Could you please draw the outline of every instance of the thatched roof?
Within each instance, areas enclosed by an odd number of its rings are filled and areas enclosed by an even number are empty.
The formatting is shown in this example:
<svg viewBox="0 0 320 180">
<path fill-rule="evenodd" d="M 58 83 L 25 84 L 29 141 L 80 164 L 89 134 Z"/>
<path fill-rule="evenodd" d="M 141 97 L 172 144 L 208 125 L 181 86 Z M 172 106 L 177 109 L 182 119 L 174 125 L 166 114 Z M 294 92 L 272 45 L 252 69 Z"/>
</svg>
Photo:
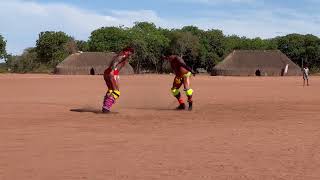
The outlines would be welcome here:
<svg viewBox="0 0 320 180">
<path fill-rule="evenodd" d="M 213 68 L 212 75 L 221 75 L 244 76 L 254 76 L 257 70 L 260 70 L 262 76 L 267 75 L 267 76 L 296 75 L 301 75 L 301 68 L 290 60 L 285 54 L 278 50 L 236 50 L 231 53 L 220 63 Z M 288 64 L 288 71 L 285 75 L 284 70 Z"/>
<path fill-rule="evenodd" d="M 94 74 L 103 74 L 104 70 L 109 66 L 113 58 L 116 54 L 114 53 L 92 52 L 84 52 L 82 53 L 76 53 L 71 55 L 67 57 L 64 61 L 57 65 L 56 70 L 55 69 L 56 74 L 77 75 L 89 75 L 90 71 L 94 70 Z M 128 64 L 123 67 L 123 68 L 120 73 L 121 74 L 134 74 L 133 68 Z"/>
</svg>

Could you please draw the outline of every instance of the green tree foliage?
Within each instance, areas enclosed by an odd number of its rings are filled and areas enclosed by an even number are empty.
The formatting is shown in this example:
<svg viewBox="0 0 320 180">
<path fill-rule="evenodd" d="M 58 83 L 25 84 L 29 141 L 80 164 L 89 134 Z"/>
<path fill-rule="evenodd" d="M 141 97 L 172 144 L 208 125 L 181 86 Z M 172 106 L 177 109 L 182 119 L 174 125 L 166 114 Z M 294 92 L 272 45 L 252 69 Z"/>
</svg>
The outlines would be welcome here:
<svg viewBox="0 0 320 180">
<path fill-rule="evenodd" d="M 170 37 L 171 42 L 170 45 L 170 50 L 171 54 L 175 54 L 181 56 L 185 60 L 188 65 L 192 67 L 197 66 L 197 57 L 199 56 L 200 48 L 200 41 L 198 37 L 190 32 L 177 31 L 173 31 Z"/>
<path fill-rule="evenodd" d="M 92 32 L 88 42 L 89 51 L 104 52 L 118 52 L 125 47 L 130 46 L 134 47 L 136 52 L 133 58 L 130 63 L 131 63 L 137 73 L 144 71 L 155 72 L 161 72 L 163 62 L 160 57 L 167 48 L 169 44 L 169 39 L 165 36 L 165 32 L 158 28 L 152 23 L 144 22 L 135 23 L 135 24 L 132 28 L 116 27 L 104 27 L 99 29 Z"/>
<path fill-rule="evenodd" d="M 194 57 L 198 56 L 200 47 L 200 41 L 198 37 L 194 35 L 190 32 L 185 32 L 175 31 L 177 32 L 173 32 L 170 38 L 171 41 L 170 46 L 170 50 L 171 54 L 175 54 L 183 57 L 189 55 L 190 55 L 190 58 L 196 58 Z"/>
<path fill-rule="evenodd" d="M 300 66 L 304 65 L 308 65 L 310 68 L 314 69 L 318 69 L 320 66 L 320 39 L 317 37 L 313 35 L 308 34 L 308 35 L 293 34 L 289 34 L 289 35 L 283 37 L 279 37 L 274 40 L 277 42 L 278 48 L 280 50 L 283 52 L 296 63 L 300 65 Z"/>
<path fill-rule="evenodd" d="M 119 51 L 127 45 L 129 41 L 129 33 L 127 29 L 122 27 L 103 27 L 92 32 L 88 42 L 89 48 L 90 51 L 101 52 L 117 52 Z"/>
<path fill-rule="evenodd" d="M 226 51 L 229 53 L 234 50 L 273 50 L 277 49 L 277 44 L 271 39 L 264 40 L 260 38 L 249 39 L 249 38 L 244 37 L 240 37 L 233 35 L 232 36 L 228 36 L 224 39 L 226 39 Z"/>
<path fill-rule="evenodd" d="M 185 26 L 180 30 L 183 32 L 189 32 L 195 36 L 196 36 L 200 39 L 205 31 L 198 28 L 199 27 L 193 26 Z"/>
<path fill-rule="evenodd" d="M 38 39 L 36 43 L 36 49 L 38 60 L 42 63 L 49 65 L 50 67 L 54 67 L 68 56 L 70 52 L 66 49 L 66 44 L 72 40 L 72 38 L 63 32 L 45 31 L 47 32 L 41 32 Z"/>
<path fill-rule="evenodd" d="M 3 36 L 1 34 L 0 37 L 0 59 L 4 59 L 5 58 L 7 53 L 6 52 L 6 42 Z"/>
<path fill-rule="evenodd" d="M 140 22 L 135 24 L 129 31 L 130 37 L 130 44 L 135 48 L 136 54 L 133 58 L 131 63 L 135 69 L 136 73 L 140 73 L 141 71 L 145 71 L 161 73 L 163 70 L 163 66 L 164 62 L 160 56 L 165 52 L 169 45 L 169 39 L 165 35 L 165 31 L 156 27 L 155 24 L 146 22 Z"/>
<path fill-rule="evenodd" d="M 89 43 L 85 41 L 81 40 L 76 40 L 75 43 L 76 41 L 77 48 L 78 50 L 84 52 L 88 52 L 89 50 Z"/>
<path fill-rule="evenodd" d="M 207 71 L 211 71 L 212 67 L 223 59 L 225 55 L 226 51 L 226 39 L 222 31 L 220 30 L 216 30 L 214 29 L 206 31 L 200 29 L 194 26 L 186 26 L 181 29 L 181 31 L 186 32 L 192 33 L 192 35 L 196 36 L 199 40 L 200 45 L 199 46 L 199 52 L 197 57 L 195 57 L 193 61 L 194 61 L 193 68 L 203 68 L 207 70 Z"/>
<path fill-rule="evenodd" d="M 21 56 L 18 56 L 8 55 L 6 63 L 11 72 L 20 73 L 25 73 L 34 71 L 35 69 L 39 67 L 40 64 L 39 63 L 37 60 L 37 53 L 35 48 L 26 48 Z"/>
<path fill-rule="evenodd" d="M 226 40 L 224 35 L 222 31 L 212 29 L 214 30 L 209 30 L 204 32 L 201 38 L 202 51 L 201 52 L 201 62 L 200 66 L 208 70 L 206 71 L 211 71 L 212 67 L 219 62 L 222 61 L 226 53 Z"/>
<path fill-rule="evenodd" d="M 155 24 L 147 22 L 136 22 L 133 27 L 129 28 L 123 27 L 103 27 L 92 32 L 88 41 L 78 41 L 62 32 L 57 32 L 49 31 L 40 33 L 35 49 L 26 50 L 21 56 L 8 56 L 7 62 L 15 71 L 26 72 L 35 69 L 44 64 L 49 67 L 53 67 L 64 59 L 69 54 L 79 51 L 118 52 L 125 47 L 130 46 L 135 49 L 135 54 L 129 62 L 137 73 L 150 72 L 162 73 L 168 71 L 167 62 L 164 62 L 161 57 L 163 55 L 175 54 L 183 57 L 188 65 L 194 69 L 201 68 L 211 71 L 212 67 L 223 60 L 226 56 L 234 50 L 272 50 L 279 49 L 301 67 L 303 62 L 313 70 L 320 69 L 320 41 L 319 37 L 312 35 L 288 34 L 290 35 L 268 39 L 240 37 L 235 35 L 227 36 L 220 30 L 213 29 L 207 30 L 202 30 L 195 26 L 186 26 L 180 29 L 163 29 L 156 26 Z M 0 58 L 6 57 L 5 47 L 6 41 L 0 35 Z"/>
</svg>

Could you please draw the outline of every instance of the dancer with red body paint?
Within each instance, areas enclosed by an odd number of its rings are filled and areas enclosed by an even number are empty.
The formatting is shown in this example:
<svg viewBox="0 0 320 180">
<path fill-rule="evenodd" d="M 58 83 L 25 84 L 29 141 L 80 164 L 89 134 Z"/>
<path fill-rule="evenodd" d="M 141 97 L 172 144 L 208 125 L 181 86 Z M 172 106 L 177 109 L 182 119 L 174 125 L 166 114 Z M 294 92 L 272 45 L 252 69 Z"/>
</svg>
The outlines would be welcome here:
<svg viewBox="0 0 320 180">
<path fill-rule="evenodd" d="M 115 102 L 120 96 L 119 81 L 119 74 L 121 70 L 125 65 L 128 61 L 130 57 L 134 54 L 134 49 L 132 48 L 124 48 L 119 54 L 114 57 L 110 65 L 104 72 L 104 79 L 106 84 L 108 88 L 108 90 L 104 98 L 102 109 L 103 114 L 104 113 L 109 113 L 112 106 Z"/>
<path fill-rule="evenodd" d="M 184 87 L 184 90 L 188 98 L 189 107 L 187 109 L 191 111 L 193 106 L 193 102 L 192 98 L 193 94 L 193 89 L 190 88 L 190 78 L 192 74 L 195 75 L 195 72 L 188 66 L 186 64 L 182 58 L 176 55 L 172 55 L 170 56 L 163 56 L 163 59 L 167 60 L 170 62 L 172 70 L 173 70 L 176 76 L 175 76 L 173 84 L 171 91 L 174 97 L 176 97 L 179 103 L 179 106 L 175 109 L 179 110 L 183 110 L 186 108 L 185 105 L 184 101 L 179 90 L 183 83 Z"/>
</svg>

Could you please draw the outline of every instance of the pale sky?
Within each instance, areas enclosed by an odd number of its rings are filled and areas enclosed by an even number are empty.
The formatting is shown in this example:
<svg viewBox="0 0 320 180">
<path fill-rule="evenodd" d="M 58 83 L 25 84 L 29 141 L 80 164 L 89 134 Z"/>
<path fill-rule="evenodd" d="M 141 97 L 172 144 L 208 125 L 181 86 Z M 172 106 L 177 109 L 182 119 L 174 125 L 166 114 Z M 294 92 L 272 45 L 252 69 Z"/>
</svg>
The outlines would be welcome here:
<svg viewBox="0 0 320 180">
<path fill-rule="evenodd" d="M 208 0 L 68 0 L 0 0 L 0 32 L 8 42 L 7 47 L 8 53 L 19 54 L 26 48 L 34 46 L 39 33 L 46 30 L 63 31 L 79 40 L 87 40 L 93 30 L 105 26 L 117 26 L 122 25 L 130 27 L 137 21 L 146 21 L 153 22 L 158 26 L 169 28 L 179 28 L 188 25 L 195 25 L 202 29 L 221 29 L 227 35 L 235 34 L 240 36 L 270 38 L 291 33 L 312 34 L 320 36 L 320 1 L 316 0 Z"/>
</svg>

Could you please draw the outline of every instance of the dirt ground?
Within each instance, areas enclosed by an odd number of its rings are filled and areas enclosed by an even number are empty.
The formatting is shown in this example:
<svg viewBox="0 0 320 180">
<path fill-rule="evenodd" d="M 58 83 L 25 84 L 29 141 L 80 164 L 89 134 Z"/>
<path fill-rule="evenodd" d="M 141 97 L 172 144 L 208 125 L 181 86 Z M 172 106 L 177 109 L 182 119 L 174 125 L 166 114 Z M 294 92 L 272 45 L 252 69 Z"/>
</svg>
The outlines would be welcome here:
<svg viewBox="0 0 320 180">
<path fill-rule="evenodd" d="M 77 180 L 81 179 L 96 180 L 151 180 L 155 179 L 178 180 L 226 179 L 227 180 L 262 179 L 307 180 L 320 179 L 320 77 L 311 77 L 311 87 L 303 87 L 301 77 L 220 77 L 198 76 L 192 79 L 192 86 L 195 92 L 194 99 L 194 111 L 190 112 L 186 111 L 180 112 L 173 110 L 177 104 L 170 92 L 173 76 L 163 75 L 121 76 L 121 96 L 113 110 L 118 113 L 107 115 L 94 113 L 100 110 L 101 102 L 106 89 L 102 77 L 98 76 L 9 75 L 0 75 L 0 180 Z"/>
</svg>

